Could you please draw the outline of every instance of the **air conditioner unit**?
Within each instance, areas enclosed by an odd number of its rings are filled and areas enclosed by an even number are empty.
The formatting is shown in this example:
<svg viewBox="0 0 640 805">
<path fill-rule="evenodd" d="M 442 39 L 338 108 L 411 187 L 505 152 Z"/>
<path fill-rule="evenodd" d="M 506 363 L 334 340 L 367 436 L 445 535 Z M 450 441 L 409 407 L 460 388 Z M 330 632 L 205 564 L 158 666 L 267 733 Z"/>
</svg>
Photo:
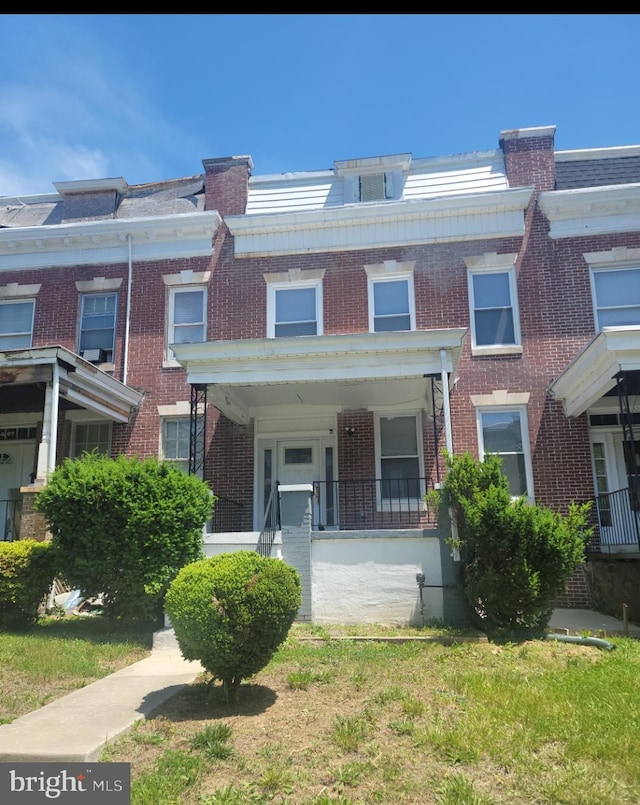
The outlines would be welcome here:
<svg viewBox="0 0 640 805">
<path fill-rule="evenodd" d="M 107 353 L 105 349 L 99 348 L 92 349 L 86 349 L 81 352 L 81 357 L 88 361 L 92 363 L 102 363 L 106 362 L 107 358 Z"/>
</svg>

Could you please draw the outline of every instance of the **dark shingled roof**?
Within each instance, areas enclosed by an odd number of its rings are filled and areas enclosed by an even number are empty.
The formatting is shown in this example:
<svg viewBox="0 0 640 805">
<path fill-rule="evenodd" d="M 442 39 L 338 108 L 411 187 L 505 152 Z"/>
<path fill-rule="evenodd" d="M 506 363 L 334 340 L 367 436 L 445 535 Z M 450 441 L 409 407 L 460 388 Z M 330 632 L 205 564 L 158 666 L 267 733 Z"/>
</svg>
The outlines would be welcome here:
<svg viewBox="0 0 640 805">
<path fill-rule="evenodd" d="M 556 161 L 556 190 L 563 190 L 621 184 L 640 183 L 640 156 L 606 158 L 561 160 L 561 158 Z"/>
</svg>

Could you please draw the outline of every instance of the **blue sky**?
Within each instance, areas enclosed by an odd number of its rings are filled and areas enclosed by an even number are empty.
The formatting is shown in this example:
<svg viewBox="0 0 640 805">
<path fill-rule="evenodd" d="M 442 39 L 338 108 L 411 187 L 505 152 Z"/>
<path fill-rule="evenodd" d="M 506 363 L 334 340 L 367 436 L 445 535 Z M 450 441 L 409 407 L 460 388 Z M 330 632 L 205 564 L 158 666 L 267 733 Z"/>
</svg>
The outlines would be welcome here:
<svg viewBox="0 0 640 805">
<path fill-rule="evenodd" d="M 0 15 L 0 196 L 52 192 L 54 181 L 123 176 L 131 185 L 202 173 L 202 159 L 247 154 L 253 158 L 255 175 L 330 168 L 335 160 L 409 152 L 416 158 L 497 148 L 501 129 L 556 125 L 556 149 L 571 149 L 640 144 L 640 15 L 321 15 L 32 15 Z"/>
</svg>

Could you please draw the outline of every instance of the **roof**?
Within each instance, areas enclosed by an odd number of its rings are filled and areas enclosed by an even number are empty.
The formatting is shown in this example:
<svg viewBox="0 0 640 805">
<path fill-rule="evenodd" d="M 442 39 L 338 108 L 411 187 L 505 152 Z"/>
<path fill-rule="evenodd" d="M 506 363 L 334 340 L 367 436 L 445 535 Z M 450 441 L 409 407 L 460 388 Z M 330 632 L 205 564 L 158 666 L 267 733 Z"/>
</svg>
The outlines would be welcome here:
<svg viewBox="0 0 640 805">
<path fill-rule="evenodd" d="M 563 190 L 636 183 L 640 183 L 640 146 L 622 147 L 561 152 L 556 152 L 556 190 Z"/>
</svg>

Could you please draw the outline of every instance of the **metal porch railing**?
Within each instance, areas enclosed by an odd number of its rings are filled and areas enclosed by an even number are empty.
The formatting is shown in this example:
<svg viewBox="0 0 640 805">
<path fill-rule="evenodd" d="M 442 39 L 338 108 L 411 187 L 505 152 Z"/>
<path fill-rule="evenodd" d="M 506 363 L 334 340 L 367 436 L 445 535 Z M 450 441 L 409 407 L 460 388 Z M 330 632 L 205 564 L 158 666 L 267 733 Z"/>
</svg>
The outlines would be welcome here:
<svg viewBox="0 0 640 805">
<path fill-rule="evenodd" d="M 266 508 L 264 517 L 263 524 L 256 548 L 256 551 L 261 555 L 266 557 L 270 556 L 276 533 L 280 530 L 281 526 L 280 511 L 280 499 L 277 481 L 272 487 Z"/>
<path fill-rule="evenodd" d="M 640 550 L 640 501 L 637 494 L 633 494 L 631 489 L 627 488 L 597 496 L 592 499 L 593 503 L 590 514 L 590 525 L 595 527 L 594 535 L 587 547 L 587 551 L 592 553 L 605 552 L 628 546 Z"/>
<path fill-rule="evenodd" d="M 13 499 L 11 500 L 0 500 L 0 541 L 11 541 L 19 539 L 20 533 L 20 523 L 22 507 L 22 501 Z"/>
</svg>

